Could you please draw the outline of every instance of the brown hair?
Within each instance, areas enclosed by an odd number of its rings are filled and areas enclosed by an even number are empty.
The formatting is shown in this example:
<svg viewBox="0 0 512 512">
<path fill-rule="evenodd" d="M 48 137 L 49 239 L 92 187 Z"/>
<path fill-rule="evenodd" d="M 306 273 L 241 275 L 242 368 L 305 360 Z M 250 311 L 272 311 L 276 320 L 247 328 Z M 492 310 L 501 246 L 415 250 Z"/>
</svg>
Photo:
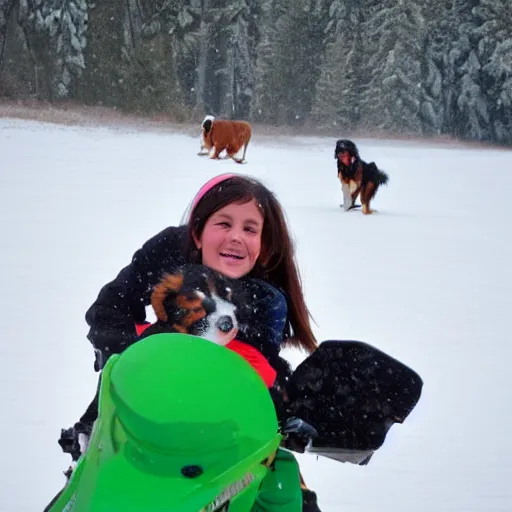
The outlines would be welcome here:
<svg viewBox="0 0 512 512">
<path fill-rule="evenodd" d="M 200 263 L 201 256 L 195 245 L 194 238 L 200 238 L 209 217 L 222 208 L 233 203 L 241 204 L 255 200 L 264 218 L 261 252 L 258 261 L 249 276 L 263 279 L 284 292 L 287 300 L 288 310 L 287 327 L 285 331 L 285 342 L 290 345 L 304 349 L 312 353 L 318 346 L 309 321 L 310 313 L 305 303 L 300 276 L 295 259 L 295 252 L 283 209 L 275 195 L 260 182 L 252 178 L 236 175 L 219 183 L 206 192 L 194 208 L 190 215 L 186 253 L 187 261 Z"/>
</svg>

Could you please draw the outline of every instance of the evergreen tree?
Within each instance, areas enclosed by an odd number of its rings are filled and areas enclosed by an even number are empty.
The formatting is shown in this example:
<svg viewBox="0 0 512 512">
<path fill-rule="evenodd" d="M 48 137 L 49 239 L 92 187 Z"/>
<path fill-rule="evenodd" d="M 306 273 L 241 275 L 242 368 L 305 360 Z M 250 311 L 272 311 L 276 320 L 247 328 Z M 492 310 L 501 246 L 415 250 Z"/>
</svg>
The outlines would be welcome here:
<svg viewBox="0 0 512 512">
<path fill-rule="evenodd" d="M 424 132 L 429 133 L 443 133 L 446 129 L 446 123 L 445 92 L 448 87 L 445 74 L 445 64 L 450 45 L 456 33 L 453 19 L 450 15 L 451 7 L 445 0 L 432 0 L 422 5 L 422 12 L 426 26 L 426 36 L 423 42 L 423 57 L 421 65 L 422 71 L 422 79 L 425 91 L 425 95 L 421 110 L 421 114 L 424 121 Z"/>
<path fill-rule="evenodd" d="M 162 0 L 158 2 L 140 0 L 130 11 L 130 19 L 137 23 L 140 29 L 128 31 L 129 37 L 125 37 L 122 52 L 125 64 L 122 70 L 122 79 L 123 103 L 131 108 L 156 113 L 167 112 L 180 121 L 189 117 L 188 111 L 193 102 L 194 67 L 189 64 L 195 62 L 200 32 L 201 11 L 197 6 L 197 2 L 190 3 L 186 0 Z"/>
<path fill-rule="evenodd" d="M 280 85 L 280 69 L 276 61 L 277 56 L 281 53 L 278 47 L 278 28 L 277 23 L 286 12 L 286 3 L 281 0 L 263 0 L 261 4 L 261 22 L 262 26 L 260 40 L 257 50 L 255 92 L 251 105 L 251 119 L 261 122 L 276 124 L 278 115 L 277 109 L 282 100 L 283 89 Z"/>
<path fill-rule="evenodd" d="M 363 75 L 364 47 L 361 29 L 362 11 L 357 1 L 343 2 L 337 0 L 331 4 L 329 11 L 330 18 L 325 29 L 328 43 L 322 64 L 320 77 L 316 86 L 315 101 L 312 113 L 312 118 L 318 126 L 327 127 L 336 126 L 345 131 L 354 129 L 359 121 L 359 105 Z"/>
<path fill-rule="evenodd" d="M 370 52 L 365 66 L 371 77 L 362 95 L 360 124 L 363 129 L 373 130 L 377 129 L 388 132 L 401 133 L 423 133 L 424 125 L 420 108 L 427 97 L 422 80 L 422 55 L 426 30 L 424 20 L 418 6 L 406 0 L 392 1 L 381 2 L 378 12 L 371 16 L 365 24 L 365 34 L 372 34 L 373 51 Z"/>
<path fill-rule="evenodd" d="M 80 82 L 80 86 L 77 92 L 77 98 L 87 104 L 99 104 L 113 107 L 122 105 L 123 74 L 122 72 L 123 58 L 125 5 L 124 0 L 110 0 L 106 2 L 97 2 L 89 11 L 88 43 L 84 52 L 85 64 L 83 78 Z"/>
<path fill-rule="evenodd" d="M 270 33 L 273 38 L 265 41 L 266 48 L 262 48 L 264 61 L 259 63 L 262 74 L 259 91 L 258 108 L 262 119 L 276 124 L 302 124 L 309 116 L 314 98 L 316 83 L 320 74 L 320 65 L 325 46 L 324 35 L 327 6 L 320 2 L 308 0 L 297 0 L 276 21 L 274 30 Z M 269 87 L 273 89 L 269 92 L 265 91 Z"/>
<path fill-rule="evenodd" d="M 84 52 L 87 45 L 86 33 L 88 24 L 88 7 L 85 0 L 19 0 L 19 21 L 24 31 L 28 48 L 34 63 L 36 79 L 36 93 L 39 98 L 50 100 L 69 97 L 73 79 L 81 76 L 85 67 Z"/>
<path fill-rule="evenodd" d="M 481 60 L 484 64 L 481 70 L 484 74 L 483 83 L 485 87 L 483 93 L 487 100 L 491 118 L 492 138 L 498 141 L 510 144 L 512 140 L 512 13 L 508 0 L 481 0 L 479 4 L 473 11 L 478 21 L 478 26 L 475 30 L 475 34 L 478 39 L 478 47 Z"/>
<path fill-rule="evenodd" d="M 15 2 L 14 0 L 0 0 L 0 71 L 2 66 L 3 58 L 3 54 L 4 50 L 7 31 L 8 24 L 10 17 L 11 12 L 14 8 Z"/>
<path fill-rule="evenodd" d="M 244 118 L 248 117 L 255 79 L 254 75 L 255 61 L 252 46 L 256 41 L 250 39 L 250 35 L 257 38 L 256 28 L 250 19 L 254 14 L 257 4 L 243 0 L 216 7 L 216 21 L 210 29 L 210 58 L 208 59 L 209 69 L 206 93 L 210 112 L 214 112 L 219 116 L 229 118 Z"/>
<path fill-rule="evenodd" d="M 445 62 L 446 93 L 446 115 L 449 132 L 463 138 L 485 139 L 488 135 L 488 130 L 487 126 L 489 119 L 487 104 L 482 86 L 482 66 L 477 48 L 478 44 L 475 30 L 477 26 L 473 8 L 479 4 L 479 0 L 453 0 L 450 16 L 455 27 L 455 34 L 449 48 Z"/>
</svg>

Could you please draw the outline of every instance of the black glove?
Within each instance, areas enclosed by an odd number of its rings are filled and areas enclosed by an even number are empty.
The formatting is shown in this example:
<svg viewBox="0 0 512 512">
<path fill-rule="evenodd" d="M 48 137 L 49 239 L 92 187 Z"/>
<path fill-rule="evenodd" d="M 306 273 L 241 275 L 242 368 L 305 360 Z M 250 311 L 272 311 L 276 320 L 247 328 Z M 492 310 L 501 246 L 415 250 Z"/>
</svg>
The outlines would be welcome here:
<svg viewBox="0 0 512 512">
<path fill-rule="evenodd" d="M 299 453 L 304 453 L 307 447 L 314 439 L 318 437 L 318 433 L 314 427 L 303 420 L 295 417 L 289 417 L 286 421 L 281 430 L 286 436 L 282 444 L 286 448 Z"/>
<path fill-rule="evenodd" d="M 79 435 L 84 434 L 89 440 L 92 430 L 92 424 L 77 422 L 73 427 L 66 429 L 61 429 L 61 435 L 58 442 L 64 453 L 69 453 L 71 456 L 73 461 L 77 461 L 83 453 L 79 441 Z"/>
<path fill-rule="evenodd" d="M 269 391 L 275 407 L 280 430 L 285 437 L 282 445 L 286 448 L 299 453 L 304 453 L 306 448 L 312 440 L 319 436 L 315 428 L 303 420 L 294 416 L 292 412 L 289 408 L 289 404 L 285 398 L 282 388 L 276 383 Z"/>
</svg>

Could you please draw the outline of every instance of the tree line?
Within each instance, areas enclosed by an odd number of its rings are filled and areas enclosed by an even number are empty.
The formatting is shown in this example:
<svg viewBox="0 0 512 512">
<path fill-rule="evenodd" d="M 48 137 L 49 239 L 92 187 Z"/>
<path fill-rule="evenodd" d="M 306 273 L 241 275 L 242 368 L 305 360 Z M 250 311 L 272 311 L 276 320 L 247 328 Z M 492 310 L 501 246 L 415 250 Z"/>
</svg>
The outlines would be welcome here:
<svg viewBox="0 0 512 512">
<path fill-rule="evenodd" d="M 264 124 L 329 128 L 342 132 L 365 131 L 421 136 L 446 134 L 460 138 L 512 144 L 512 10 L 504 0 L 192 0 L 0 0 L 0 95 L 14 97 L 34 96 L 44 101 L 74 100 L 87 105 L 99 105 L 146 113 L 166 113 L 176 120 L 196 120 L 208 113 L 227 118 L 250 119 Z"/>
</svg>

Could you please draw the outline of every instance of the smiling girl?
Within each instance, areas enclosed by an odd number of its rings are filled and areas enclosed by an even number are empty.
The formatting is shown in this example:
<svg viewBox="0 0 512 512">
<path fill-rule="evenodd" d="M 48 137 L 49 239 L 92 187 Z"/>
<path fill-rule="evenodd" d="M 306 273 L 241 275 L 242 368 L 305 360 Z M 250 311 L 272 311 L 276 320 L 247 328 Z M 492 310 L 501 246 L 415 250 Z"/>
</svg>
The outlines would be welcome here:
<svg viewBox="0 0 512 512">
<path fill-rule="evenodd" d="M 188 263 L 199 263 L 209 267 L 232 279 L 237 279 L 252 300 L 237 304 L 237 317 L 240 328 L 236 339 L 260 351 L 277 373 L 277 386 L 289 376 L 289 365 L 278 355 L 283 346 L 291 345 L 312 353 L 318 345 L 310 327 L 310 316 L 303 297 L 301 281 L 295 260 L 293 245 L 282 208 L 274 194 L 259 181 L 242 175 L 224 174 L 211 179 L 197 192 L 183 226 L 167 228 L 146 242 L 133 256 L 131 263 L 120 271 L 117 277 L 102 288 L 96 300 L 86 313 L 86 320 L 90 327 L 88 337 L 96 351 L 95 370 L 100 371 L 111 354 L 121 352 L 139 339 L 135 326 L 146 323 L 146 307 L 151 303 L 151 292 L 165 274 L 172 274 L 181 266 Z M 89 408 L 74 428 L 64 431 L 73 441 L 81 433 L 89 434 L 98 411 Z M 276 462 L 292 468 L 286 472 L 296 481 L 296 488 L 301 496 L 295 459 L 281 451 Z M 314 493 L 305 489 L 297 510 L 319 512 Z M 274 510 L 268 503 L 260 510 Z M 292 501 L 297 499 L 296 491 L 291 490 Z M 66 440 L 61 437 L 60 444 L 67 451 L 64 447 Z"/>
</svg>

